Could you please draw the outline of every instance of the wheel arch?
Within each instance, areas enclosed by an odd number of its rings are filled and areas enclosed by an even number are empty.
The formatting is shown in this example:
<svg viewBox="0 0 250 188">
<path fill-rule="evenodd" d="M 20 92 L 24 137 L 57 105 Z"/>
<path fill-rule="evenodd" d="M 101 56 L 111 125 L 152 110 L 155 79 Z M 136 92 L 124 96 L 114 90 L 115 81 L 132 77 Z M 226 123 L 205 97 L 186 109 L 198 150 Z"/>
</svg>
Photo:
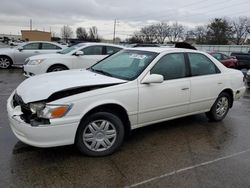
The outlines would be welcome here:
<svg viewBox="0 0 250 188">
<path fill-rule="evenodd" d="M 56 66 L 62 66 L 66 68 L 68 71 L 69 69 L 70 68 L 65 65 L 61 63 L 57 63 L 52 65 L 51 65 L 48 67 L 46 72 L 47 72 L 52 68 Z"/>
<path fill-rule="evenodd" d="M 231 101 L 230 108 L 232 108 L 234 100 L 234 97 L 233 90 L 229 88 L 224 88 L 226 89 L 223 89 L 221 93 L 219 95 L 222 93 L 226 93 L 229 94 Z"/>
<path fill-rule="evenodd" d="M 89 115 L 98 112 L 108 112 L 112 113 L 116 115 L 120 118 L 123 123 L 125 132 L 125 137 L 129 136 L 131 130 L 131 126 L 129 118 L 127 111 L 122 105 L 115 103 L 108 103 L 104 104 L 98 105 L 92 108 L 85 113 L 81 119 L 77 129 L 76 134 L 77 134 L 79 127 L 80 123 L 84 121 Z M 75 137 L 76 139 L 76 136 Z"/>
</svg>

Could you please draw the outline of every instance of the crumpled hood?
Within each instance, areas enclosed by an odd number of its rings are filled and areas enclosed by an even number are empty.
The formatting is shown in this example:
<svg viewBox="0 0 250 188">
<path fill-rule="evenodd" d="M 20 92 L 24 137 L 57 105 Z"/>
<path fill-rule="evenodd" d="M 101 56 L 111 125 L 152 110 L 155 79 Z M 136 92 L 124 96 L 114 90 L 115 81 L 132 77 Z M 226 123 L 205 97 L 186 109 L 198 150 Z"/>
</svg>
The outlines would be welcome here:
<svg viewBox="0 0 250 188">
<path fill-rule="evenodd" d="M 73 70 L 56 72 L 48 73 L 36 76 L 29 78 L 24 81 L 18 86 L 16 90 L 17 94 L 21 97 L 24 103 L 34 102 L 46 99 L 54 93 L 60 91 L 67 89 L 88 86 L 95 86 L 107 84 L 115 84 L 124 83 L 127 81 L 95 73 L 87 70 L 81 69 L 76 69 L 78 70 Z"/>
<path fill-rule="evenodd" d="M 29 57 L 29 60 L 46 59 L 53 58 L 58 58 L 65 57 L 65 54 L 53 53 L 49 53 L 51 54 L 45 54 L 37 55 Z"/>
</svg>

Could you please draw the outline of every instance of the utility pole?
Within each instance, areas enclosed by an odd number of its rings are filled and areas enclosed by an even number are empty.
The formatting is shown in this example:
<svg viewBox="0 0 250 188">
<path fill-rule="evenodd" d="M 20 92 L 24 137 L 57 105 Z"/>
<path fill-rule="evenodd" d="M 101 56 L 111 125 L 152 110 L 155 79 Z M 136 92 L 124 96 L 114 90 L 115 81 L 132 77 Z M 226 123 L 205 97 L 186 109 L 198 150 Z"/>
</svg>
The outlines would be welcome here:
<svg viewBox="0 0 250 188">
<path fill-rule="evenodd" d="M 117 20 L 115 18 L 114 22 L 114 26 L 113 39 L 113 43 L 115 43 L 115 39 L 116 31 L 116 22 Z"/>
<path fill-rule="evenodd" d="M 30 31 L 32 31 L 32 19 L 30 19 Z"/>
</svg>

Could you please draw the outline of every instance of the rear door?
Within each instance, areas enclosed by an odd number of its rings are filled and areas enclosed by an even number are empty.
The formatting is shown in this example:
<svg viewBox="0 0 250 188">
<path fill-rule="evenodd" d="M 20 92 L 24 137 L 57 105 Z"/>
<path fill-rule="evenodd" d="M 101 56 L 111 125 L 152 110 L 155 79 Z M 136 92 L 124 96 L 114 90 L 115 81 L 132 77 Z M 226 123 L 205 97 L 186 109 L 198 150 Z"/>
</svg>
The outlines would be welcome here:
<svg viewBox="0 0 250 188">
<path fill-rule="evenodd" d="M 62 48 L 54 44 L 43 42 L 41 44 L 41 49 L 39 53 L 45 54 L 50 53 L 55 53 L 62 50 Z"/>
<path fill-rule="evenodd" d="M 192 75 L 191 80 L 191 89 L 190 108 L 190 112 L 197 112 L 206 110 L 210 109 L 217 97 L 224 87 L 224 81 L 223 76 L 220 72 L 220 71 L 212 61 L 206 55 L 198 53 L 188 53 L 187 52 L 190 65 L 191 75 Z"/>
</svg>

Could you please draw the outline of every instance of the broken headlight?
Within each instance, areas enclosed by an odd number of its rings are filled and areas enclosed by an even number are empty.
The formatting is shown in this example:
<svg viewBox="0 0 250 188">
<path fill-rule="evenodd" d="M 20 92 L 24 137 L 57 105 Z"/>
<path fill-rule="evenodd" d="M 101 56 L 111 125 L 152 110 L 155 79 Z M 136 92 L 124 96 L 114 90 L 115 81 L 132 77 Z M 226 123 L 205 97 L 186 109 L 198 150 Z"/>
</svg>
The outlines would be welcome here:
<svg viewBox="0 0 250 188">
<path fill-rule="evenodd" d="M 71 109 L 72 105 L 57 105 L 41 103 L 32 103 L 30 104 L 30 108 L 32 112 L 32 113 L 37 115 L 37 117 L 47 119 L 51 119 L 63 117 L 67 112 Z"/>
</svg>

